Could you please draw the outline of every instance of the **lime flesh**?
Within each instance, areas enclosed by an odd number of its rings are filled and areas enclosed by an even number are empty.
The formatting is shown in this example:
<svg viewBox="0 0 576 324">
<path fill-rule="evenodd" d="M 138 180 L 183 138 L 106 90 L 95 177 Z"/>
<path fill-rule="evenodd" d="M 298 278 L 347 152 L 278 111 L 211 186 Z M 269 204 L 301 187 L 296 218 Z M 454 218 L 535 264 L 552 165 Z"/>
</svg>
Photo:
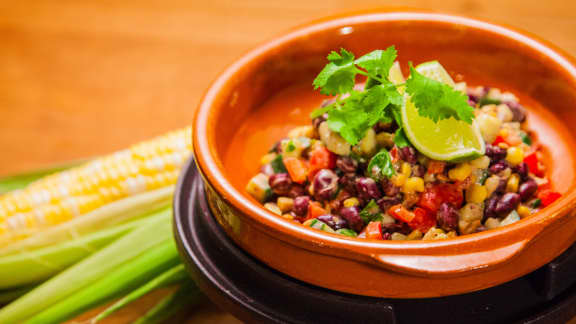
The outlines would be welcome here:
<svg viewBox="0 0 576 324">
<path fill-rule="evenodd" d="M 409 96 L 405 95 L 402 110 L 402 119 L 405 132 L 408 138 L 417 150 L 429 158 L 443 161 L 458 162 L 473 159 L 483 155 L 485 150 L 485 144 L 478 127 L 475 121 L 471 124 L 451 118 L 442 120 L 435 122 L 426 117 L 420 116 L 414 104 L 409 100 Z M 442 66 L 436 61 L 432 61 L 420 65 L 416 67 L 417 71 L 426 76 L 435 80 L 449 84 L 454 84 L 453 80 Z"/>
</svg>

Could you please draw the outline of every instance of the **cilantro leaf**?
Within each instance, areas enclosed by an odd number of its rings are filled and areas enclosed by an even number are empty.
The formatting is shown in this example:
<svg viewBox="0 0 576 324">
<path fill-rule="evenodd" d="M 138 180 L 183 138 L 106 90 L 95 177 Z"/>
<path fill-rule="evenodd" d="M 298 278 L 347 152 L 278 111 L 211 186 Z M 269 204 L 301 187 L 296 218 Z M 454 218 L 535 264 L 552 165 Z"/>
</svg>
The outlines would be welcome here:
<svg viewBox="0 0 576 324">
<path fill-rule="evenodd" d="M 474 117 L 473 108 L 468 105 L 468 100 L 467 96 L 448 85 L 426 77 L 419 73 L 411 66 L 410 69 L 410 77 L 406 83 L 406 92 L 411 95 L 411 100 L 415 105 L 420 115 L 431 119 L 436 122 L 442 119 L 447 119 L 451 117 L 460 120 L 471 123 Z"/>
<path fill-rule="evenodd" d="M 365 136 L 367 129 L 374 124 L 370 125 L 370 118 L 368 112 L 364 110 L 366 108 L 362 103 L 362 101 L 364 94 L 353 90 L 348 98 L 340 105 L 336 105 L 336 107 L 328 112 L 327 122 L 330 129 L 339 133 L 350 144 L 355 145 Z"/>
<path fill-rule="evenodd" d="M 372 76 L 376 76 L 384 80 L 388 80 L 389 71 L 397 57 L 397 52 L 394 46 L 390 46 L 385 50 L 376 50 L 365 55 L 359 58 L 355 62 L 355 64 L 363 68 Z"/>
<path fill-rule="evenodd" d="M 357 69 L 354 64 L 354 55 L 342 48 L 339 53 L 332 51 L 327 57 L 329 62 L 313 81 L 314 89 L 321 88 L 320 92 L 327 95 L 344 94 L 353 90 L 355 83 L 355 78 L 357 73 Z"/>
<path fill-rule="evenodd" d="M 388 150 L 383 149 L 372 157 L 369 163 L 367 169 L 367 175 L 378 180 L 382 179 L 382 176 L 385 176 L 389 178 L 393 176 L 395 173 L 394 167 L 393 167 L 390 156 Z"/>
<path fill-rule="evenodd" d="M 275 173 L 285 173 L 288 171 L 287 170 L 283 162 L 283 158 L 281 154 L 278 154 L 270 163 L 272 168 Z"/>
<path fill-rule="evenodd" d="M 368 223 L 375 220 L 379 218 L 381 212 L 379 207 L 377 203 L 373 199 L 360 211 L 359 215 L 365 223 Z"/>
<path fill-rule="evenodd" d="M 398 148 L 402 148 L 405 147 L 410 146 L 410 143 L 403 129 L 404 128 L 398 128 L 396 132 L 395 131 L 394 142 Z"/>
</svg>

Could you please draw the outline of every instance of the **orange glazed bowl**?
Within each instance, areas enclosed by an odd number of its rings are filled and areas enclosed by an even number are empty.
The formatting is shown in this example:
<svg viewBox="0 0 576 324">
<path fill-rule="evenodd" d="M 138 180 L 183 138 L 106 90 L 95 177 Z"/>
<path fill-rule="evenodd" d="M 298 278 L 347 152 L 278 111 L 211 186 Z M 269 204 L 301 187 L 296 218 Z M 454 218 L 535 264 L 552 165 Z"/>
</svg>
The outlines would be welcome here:
<svg viewBox="0 0 576 324">
<path fill-rule="evenodd" d="M 422 298 L 459 294 L 491 287 L 524 275 L 544 265 L 560 254 L 576 240 L 576 220 L 574 213 L 576 198 L 576 152 L 575 148 L 576 126 L 576 70 L 573 59 L 550 44 L 522 32 L 490 23 L 457 16 L 416 11 L 384 11 L 341 16 L 324 20 L 296 29 L 261 46 L 245 55 L 221 74 L 208 90 L 197 111 L 193 127 L 194 153 L 205 184 L 210 208 L 225 231 L 241 248 L 276 270 L 307 283 L 342 292 L 370 296 L 398 298 Z M 535 132 L 537 141 L 544 145 L 545 161 L 554 190 L 563 194 L 558 201 L 539 212 L 516 223 L 491 230 L 440 241 L 379 241 L 353 238 L 321 232 L 284 219 L 266 210 L 245 191 L 246 183 L 259 169 L 261 156 L 292 127 L 309 123 L 309 112 L 320 104 L 324 98 L 312 89 L 312 81 L 325 64 L 328 52 L 344 47 L 359 56 L 376 49 L 382 49 L 392 45 L 396 46 L 402 66 L 438 59 L 456 79 L 463 79 L 469 84 L 496 87 L 515 93 L 528 109 L 528 128 Z"/>
</svg>

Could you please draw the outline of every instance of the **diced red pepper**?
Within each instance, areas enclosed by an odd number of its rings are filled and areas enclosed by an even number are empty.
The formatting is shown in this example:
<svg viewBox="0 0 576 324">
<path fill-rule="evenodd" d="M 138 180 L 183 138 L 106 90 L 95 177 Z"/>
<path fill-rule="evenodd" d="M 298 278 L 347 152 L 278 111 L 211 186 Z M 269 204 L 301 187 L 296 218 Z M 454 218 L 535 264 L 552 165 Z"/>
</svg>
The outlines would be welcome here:
<svg viewBox="0 0 576 324">
<path fill-rule="evenodd" d="M 557 192 L 553 191 L 549 189 L 546 189 L 541 191 L 537 194 L 537 199 L 538 197 L 541 201 L 541 207 L 545 207 L 551 204 L 559 198 L 561 197 L 561 194 Z"/>
<path fill-rule="evenodd" d="M 539 177 L 543 177 L 544 173 L 540 165 L 537 153 L 537 151 L 534 151 L 525 157 L 523 161 L 524 162 L 526 163 L 530 172 Z"/>
<path fill-rule="evenodd" d="M 409 223 L 415 217 L 414 213 L 413 213 L 408 210 L 401 204 L 391 206 L 388 210 L 388 214 L 395 218 L 396 219 L 406 223 Z"/>
<path fill-rule="evenodd" d="M 395 146 L 389 151 L 392 162 L 394 162 L 398 160 L 399 156 L 397 146 Z"/>
<path fill-rule="evenodd" d="M 414 214 L 415 216 L 412 221 L 407 224 L 412 228 L 419 230 L 424 233 L 428 231 L 432 227 L 436 226 L 436 218 L 435 214 L 417 206 L 414 210 Z"/>
<path fill-rule="evenodd" d="M 382 224 L 383 223 L 375 221 L 371 221 L 367 226 L 365 232 L 367 240 L 368 239 L 384 240 L 383 239 Z"/>
<path fill-rule="evenodd" d="M 307 164 L 304 160 L 293 157 L 283 157 L 283 162 L 293 182 L 300 183 L 300 184 L 305 182 L 308 174 L 308 168 Z"/>
<path fill-rule="evenodd" d="M 444 170 L 446 163 L 442 161 L 432 160 L 431 160 L 428 165 L 427 173 L 430 174 L 440 174 L 444 172 Z"/>
<path fill-rule="evenodd" d="M 433 213 L 436 213 L 442 203 L 447 202 L 454 206 L 455 208 L 459 208 L 463 201 L 463 195 L 462 191 L 457 184 L 451 184 L 445 183 L 432 186 L 428 188 L 421 194 L 420 199 L 417 205 Z"/>
<path fill-rule="evenodd" d="M 493 141 L 491 145 L 496 146 L 501 143 L 507 143 L 505 138 L 500 135 L 498 135 L 494 141 Z"/>
<path fill-rule="evenodd" d="M 308 210 L 307 215 L 305 220 L 316 218 L 322 215 L 328 214 L 324 208 L 320 207 L 322 206 L 317 202 L 310 202 L 308 206 Z"/>
<path fill-rule="evenodd" d="M 323 146 L 319 146 L 310 153 L 309 164 L 308 179 L 311 181 L 314 176 L 319 170 L 324 169 L 332 169 L 335 167 L 336 159 L 336 155 L 328 150 Z"/>
</svg>

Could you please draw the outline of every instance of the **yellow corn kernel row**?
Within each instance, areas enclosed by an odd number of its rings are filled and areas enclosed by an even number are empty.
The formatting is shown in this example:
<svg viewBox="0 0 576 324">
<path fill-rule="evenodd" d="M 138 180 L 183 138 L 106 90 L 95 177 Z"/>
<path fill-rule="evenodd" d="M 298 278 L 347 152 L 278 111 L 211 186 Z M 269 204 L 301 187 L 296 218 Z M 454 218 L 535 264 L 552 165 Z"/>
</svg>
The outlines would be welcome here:
<svg viewBox="0 0 576 324">
<path fill-rule="evenodd" d="M 190 156 L 192 148 L 190 127 L 136 145 L 131 148 L 96 160 L 79 167 L 45 177 L 23 189 L 0 196 L 0 236 L 4 233 L 44 227 L 57 224 L 91 211 L 113 201 L 143 192 L 171 185 L 176 182 L 181 167 Z"/>
</svg>

